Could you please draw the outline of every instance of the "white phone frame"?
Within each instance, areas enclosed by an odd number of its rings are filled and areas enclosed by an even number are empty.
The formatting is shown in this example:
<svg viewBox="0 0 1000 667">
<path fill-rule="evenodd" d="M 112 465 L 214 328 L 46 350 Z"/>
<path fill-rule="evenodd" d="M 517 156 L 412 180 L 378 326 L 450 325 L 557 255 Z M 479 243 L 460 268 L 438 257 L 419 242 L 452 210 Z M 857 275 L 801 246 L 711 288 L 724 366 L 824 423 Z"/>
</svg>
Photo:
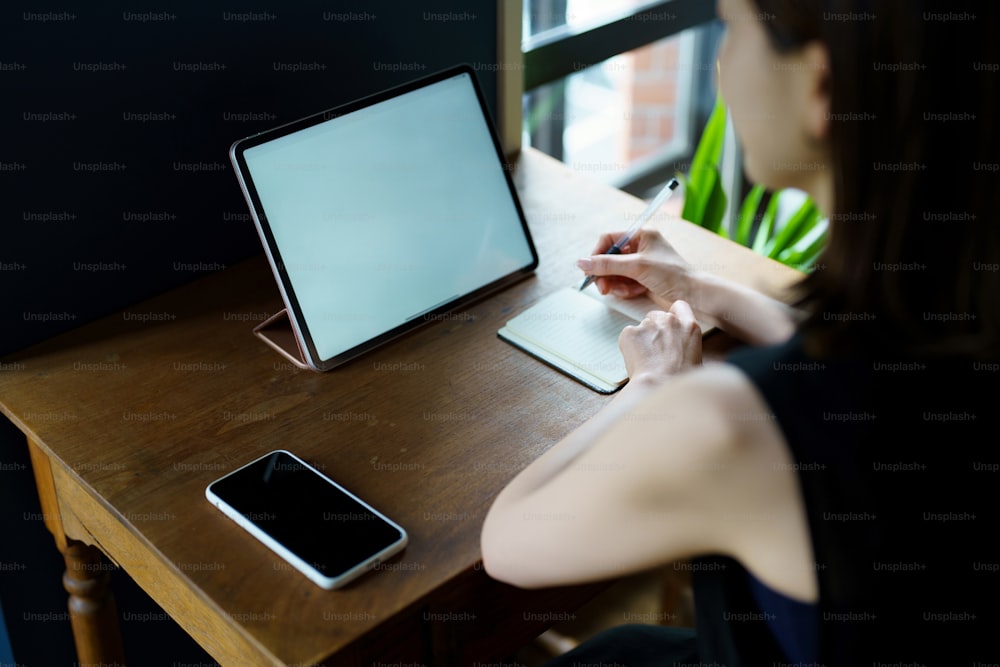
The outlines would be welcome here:
<svg viewBox="0 0 1000 667">
<path fill-rule="evenodd" d="M 408 543 L 408 535 L 403 528 L 367 503 L 291 452 L 282 449 L 269 452 L 206 485 L 205 494 L 207 499 L 228 517 L 318 586 L 329 590 L 341 587 L 377 566 L 381 562 L 402 551 Z M 248 520 L 236 509 L 213 492 L 212 487 L 215 483 L 239 473 L 246 468 L 278 452 L 289 456 L 298 462 L 305 468 L 346 495 L 379 518 L 400 532 L 400 539 L 355 565 L 336 577 L 329 577 L 294 553 L 267 533 Z"/>
</svg>

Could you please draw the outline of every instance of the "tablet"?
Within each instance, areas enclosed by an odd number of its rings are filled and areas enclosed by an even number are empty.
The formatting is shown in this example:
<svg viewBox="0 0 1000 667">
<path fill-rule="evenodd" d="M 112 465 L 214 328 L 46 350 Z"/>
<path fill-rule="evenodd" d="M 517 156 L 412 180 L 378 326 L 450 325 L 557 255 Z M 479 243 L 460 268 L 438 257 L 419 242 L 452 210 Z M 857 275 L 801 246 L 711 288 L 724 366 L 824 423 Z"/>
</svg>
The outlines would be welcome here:
<svg viewBox="0 0 1000 667">
<path fill-rule="evenodd" d="M 462 65 L 234 142 L 229 154 L 278 285 L 304 363 L 314 370 L 327 371 L 442 315 L 531 274 L 538 265 L 538 257 L 497 136 L 472 68 Z"/>
</svg>

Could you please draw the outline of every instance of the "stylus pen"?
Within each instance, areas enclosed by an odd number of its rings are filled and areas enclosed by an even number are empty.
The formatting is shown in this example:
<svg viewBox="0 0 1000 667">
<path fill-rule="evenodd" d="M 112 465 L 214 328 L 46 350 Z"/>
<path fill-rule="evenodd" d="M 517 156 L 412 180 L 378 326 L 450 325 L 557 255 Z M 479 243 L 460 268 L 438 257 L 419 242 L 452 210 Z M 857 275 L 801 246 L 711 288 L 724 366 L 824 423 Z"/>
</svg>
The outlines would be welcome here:
<svg viewBox="0 0 1000 667">
<path fill-rule="evenodd" d="M 676 178 L 672 178 L 650 203 L 632 226 L 603 254 L 620 254 L 622 250 L 639 230 L 666 201 L 680 184 Z M 583 290 L 595 280 L 595 276 L 588 275 L 579 289 Z"/>
</svg>

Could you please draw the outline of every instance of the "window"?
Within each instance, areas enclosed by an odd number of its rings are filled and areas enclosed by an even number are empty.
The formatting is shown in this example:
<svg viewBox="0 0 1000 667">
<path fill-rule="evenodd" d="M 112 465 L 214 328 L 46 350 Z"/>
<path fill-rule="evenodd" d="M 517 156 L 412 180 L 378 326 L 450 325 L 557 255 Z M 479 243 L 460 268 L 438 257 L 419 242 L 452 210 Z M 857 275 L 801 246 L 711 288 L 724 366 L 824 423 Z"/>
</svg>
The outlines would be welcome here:
<svg viewBox="0 0 1000 667">
<path fill-rule="evenodd" d="M 524 0 L 522 48 L 526 64 L 522 143 L 539 149 L 607 183 L 639 195 L 670 177 L 688 161 L 715 98 L 714 63 L 721 27 L 715 19 L 713 2 L 680 0 L 657 2 L 638 0 Z"/>
</svg>

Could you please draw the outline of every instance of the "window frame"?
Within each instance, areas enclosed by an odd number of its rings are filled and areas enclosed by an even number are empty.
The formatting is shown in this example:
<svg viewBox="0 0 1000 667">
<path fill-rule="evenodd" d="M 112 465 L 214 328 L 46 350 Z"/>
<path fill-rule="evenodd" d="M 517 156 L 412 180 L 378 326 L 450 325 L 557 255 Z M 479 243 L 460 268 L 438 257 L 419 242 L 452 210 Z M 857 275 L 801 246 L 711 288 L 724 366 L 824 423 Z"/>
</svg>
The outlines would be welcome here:
<svg viewBox="0 0 1000 667">
<path fill-rule="evenodd" d="M 715 35 L 710 38 L 706 33 L 722 29 L 716 15 L 714 3 L 703 0 L 655 0 L 610 17 L 603 22 L 581 29 L 564 24 L 521 39 L 522 94 L 531 94 L 547 84 L 565 83 L 566 77 L 588 67 L 599 64 L 616 55 L 639 48 L 699 26 L 710 26 L 705 30 L 692 31 L 682 35 L 682 61 L 686 56 L 691 63 L 709 61 L 714 55 L 705 52 L 714 47 Z M 679 163 L 690 159 L 697 141 L 697 133 L 704 125 L 715 101 L 710 76 L 697 76 L 692 68 L 682 68 L 678 73 L 678 87 L 687 91 L 690 96 L 688 103 L 676 116 L 674 138 L 661 149 L 637 162 L 614 179 L 610 184 L 640 197 L 673 175 Z M 518 1 L 521 23 L 528 0 Z M 733 181 L 734 177 L 726 173 L 724 181 Z M 550 134 L 559 128 L 549 128 Z"/>
</svg>

